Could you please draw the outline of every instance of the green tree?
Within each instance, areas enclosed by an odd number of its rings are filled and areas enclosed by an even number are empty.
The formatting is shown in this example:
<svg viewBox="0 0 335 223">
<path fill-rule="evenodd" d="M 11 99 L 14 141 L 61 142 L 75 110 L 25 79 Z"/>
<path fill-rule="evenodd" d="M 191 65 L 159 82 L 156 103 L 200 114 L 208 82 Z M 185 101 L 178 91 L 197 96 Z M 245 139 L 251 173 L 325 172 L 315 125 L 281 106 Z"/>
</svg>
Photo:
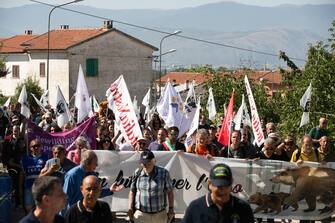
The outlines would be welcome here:
<svg viewBox="0 0 335 223">
<path fill-rule="evenodd" d="M 31 108 L 35 110 L 38 106 L 33 98 L 31 94 L 32 93 L 38 98 L 40 98 L 43 93 L 43 89 L 39 86 L 39 82 L 30 77 L 29 77 L 22 83 L 17 85 L 17 86 L 15 90 L 15 94 L 13 98 L 12 97 L 13 103 L 15 103 L 17 102 L 22 89 L 24 84 L 26 87 L 28 99 L 28 102 Z"/>
<path fill-rule="evenodd" d="M 236 76 L 233 74 L 221 74 L 215 73 L 212 79 L 207 82 L 206 87 L 207 91 L 211 86 L 213 89 L 214 98 L 217 110 L 219 113 L 223 114 L 224 109 L 224 105 L 228 105 L 233 90 L 234 88 L 234 111 L 237 111 L 241 103 L 243 93 L 245 95 L 245 99 L 247 106 L 249 106 L 245 88 L 244 75 Z M 270 99 L 267 94 L 264 87 L 264 83 L 255 83 L 249 80 L 256 103 L 257 108 L 259 115 L 265 122 L 269 121 L 278 122 L 279 120 L 279 115 L 277 112 L 277 107 L 275 101 Z M 248 70 L 244 70 L 243 74 L 247 75 L 254 71 Z M 204 107 L 208 97 L 208 93 L 207 92 L 206 97 L 203 101 Z"/>
<path fill-rule="evenodd" d="M 330 121 L 330 128 L 333 128 L 334 117 L 331 114 L 335 114 L 335 53 L 335 22 L 333 22 L 331 28 L 329 29 L 331 38 L 328 39 L 328 44 L 321 42 L 318 43 L 309 47 L 307 61 L 304 68 L 301 72 L 297 70 L 287 71 L 283 71 L 283 81 L 289 87 L 282 92 L 285 96 L 281 102 L 280 121 L 281 125 L 280 127 L 281 131 L 286 133 L 291 132 L 298 133 L 301 135 L 309 130 L 313 126 L 317 125 L 319 117 L 326 116 Z M 299 104 L 300 99 L 311 82 L 312 86 L 312 94 L 310 114 L 310 123 L 302 129 L 299 129 L 300 120 L 303 111 Z M 326 113 L 331 115 L 321 114 L 322 113 Z"/>
</svg>

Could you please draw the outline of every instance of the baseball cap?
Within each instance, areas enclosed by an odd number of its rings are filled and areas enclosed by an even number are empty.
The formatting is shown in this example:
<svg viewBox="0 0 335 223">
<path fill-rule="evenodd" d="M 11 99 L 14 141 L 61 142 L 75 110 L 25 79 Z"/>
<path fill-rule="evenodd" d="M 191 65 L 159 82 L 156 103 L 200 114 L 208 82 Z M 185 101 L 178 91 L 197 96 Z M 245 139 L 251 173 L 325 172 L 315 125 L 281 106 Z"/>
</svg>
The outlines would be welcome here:
<svg viewBox="0 0 335 223">
<path fill-rule="evenodd" d="M 152 151 L 145 149 L 147 150 L 145 150 L 141 153 L 140 160 L 142 164 L 145 164 L 149 162 L 154 158 L 155 158 L 155 157 Z"/>
<path fill-rule="evenodd" d="M 142 137 L 139 137 L 137 140 L 137 142 L 142 141 L 146 141 L 146 139 Z"/>
<path fill-rule="evenodd" d="M 216 164 L 215 167 L 214 165 L 210 171 L 210 179 L 212 183 L 215 187 L 224 186 L 228 186 L 232 185 L 233 180 L 232 177 L 232 173 L 230 167 L 227 165 L 222 163 L 220 164 Z"/>
</svg>

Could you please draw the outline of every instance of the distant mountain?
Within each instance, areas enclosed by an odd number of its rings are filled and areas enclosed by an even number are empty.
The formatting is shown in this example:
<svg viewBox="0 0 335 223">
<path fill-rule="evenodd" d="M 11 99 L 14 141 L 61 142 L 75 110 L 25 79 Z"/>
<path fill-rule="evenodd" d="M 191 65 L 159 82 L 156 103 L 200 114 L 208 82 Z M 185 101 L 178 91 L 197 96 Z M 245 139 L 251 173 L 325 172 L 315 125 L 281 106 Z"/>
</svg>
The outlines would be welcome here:
<svg viewBox="0 0 335 223">
<path fill-rule="evenodd" d="M 115 27 L 158 47 L 163 34 L 121 24 L 118 21 L 139 25 L 169 32 L 179 29 L 183 31 L 182 35 L 259 51 L 277 54 L 279 50 L 283 50 L 291 57 L 305 58 L 309 43 L 313 43 L 327 38 L 331 21 L 335 19 L 335 5 L 306 5 L 302 6 L 284 5 L 276 7 L 262 7 L 246 5 L 230 2 L 221 2 L 196 7 L 171 10 L 110 10 L 76 5 L 68 8 L 99 16 L 97 18 L 57 9 L 52 15 L 51 23 L 53 28 L 59 28 L 63 23 L 74 27 L 101 27 L 104 19 L 113 19 Z M 279 59 L 274 57 L 207 44 L 176 37 L 172 37 L 165 40 L 163 44 L 163 52 L 173 48 L 178 49 L 174 54 L 164 56 L 163 65 L 170 64 L 180 65 L 201 64 L 206 64 L 236 66 L 245 65 L 260 66 L 266 63 L 275 66 L 280 65 Z M 22 7 L 8 8 L 0 8 L 0 37 L 6 37 L 17 34 L 21 34 L 28 29 L 32 29 L 35 34 L 47 32 L 47 23 L 50 7 L 42 5 L 27 5 Z"/>
</svg>

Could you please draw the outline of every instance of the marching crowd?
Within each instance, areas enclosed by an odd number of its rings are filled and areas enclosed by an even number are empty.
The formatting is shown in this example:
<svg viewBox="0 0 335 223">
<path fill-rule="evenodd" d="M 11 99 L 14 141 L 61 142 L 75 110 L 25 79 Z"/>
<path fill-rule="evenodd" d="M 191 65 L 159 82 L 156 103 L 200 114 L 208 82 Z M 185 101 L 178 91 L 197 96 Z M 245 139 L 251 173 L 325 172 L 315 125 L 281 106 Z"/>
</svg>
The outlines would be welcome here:
<svg viewBox="0 0 335 223">
<path fill-rule="evenodd" d="M 107 109 L 95 114 L 96 120 L 96 145 L 98 150 L 125 151 L 141 151 L 141 167 L 135 170 L 129 196 L 129 208 L 128 215 L 130 220 L 136 222 L 168 222 L 174 218 L 174 194 L 169 172 L 164 168 L 157 166 L 153 151 L 173 151 L 194 153 L 210 159 L 217 156 L 221 157 L 250 159 L 254 160 L 265 159 L 288 161 L 300 164 L 305 161 L 322 162 L 335 162 L 335 152 L 327 125 L 327 118 L 320 117 L 319 125 L 310 130 L 309 134 L 303 136 L 300 143 L 295 135 L 282 136 L 276 129 L 276 125 L 271 122 L 264 125 L 266 137 L 265 141 L 261 147 L 254 146 L 252 132 L 249 126 L 242 126 L 241 130 L 232 130 L 229 146 L 224 146 L 217 140 L 220 127 L 214 125 L 207 120 L 205 115 L 201 114 L 198 129 L 194 136 L 194 143 L 186 148 L 184 142 L 185 136 L 179 137 L 179 129 L 175 126 L 166 128 L 161 118 L 155 113 L 148 124 L 141 116 L 138 121 L 142 129 L 143 138 L 138 138 L 135 145 L 131 145 L 122 136 L 120 131 L 115 132 L 115 125 L 113 113 Z M 75 149 L 67 152 L 64 145 L 55 145 L 50 154 L 44 154 L 40 140 L 34 139 L 27 146 L 26 131 L 26 121 L 34 122 L 46 132 L 64 132 L 76 127 L 70 123 L 63 126 L 58 126 L 55 120 L 55 113 L 51 108 L 43 114 L 37 111 L 33 113 L 31 118 L 27 121 L 20 113 L 20 105 L 14 105 L 7 108 L 0 108 L 0 148 L 1 160 L 12 180 L 15 207 L 23 207 L 27 215 L 21 222 L 112 222 L 114 216 L 107 203 L 97 199 L 123 190 L 123 186 L 114 183 L 108 188 L 103 188 L 95 170 L 98 164 L 98 157 L 90 147 L 87 139 L 82 136 L 78 137 L 75 142 Z M 233 178 L 230 168 L 224 164 L 219 164 L 211 168 L 208 183 L 209 193 L 205 196 L 193 201 L 186 210 L 183 221 L 187 223 L 192 222 L 255 222 L 253 214 L 249 204 L 230 194 Z M 275 222 L 269 218 L 267 222 Z M 322 222 L 331 222 L 327 219 Z"/>
</svg>

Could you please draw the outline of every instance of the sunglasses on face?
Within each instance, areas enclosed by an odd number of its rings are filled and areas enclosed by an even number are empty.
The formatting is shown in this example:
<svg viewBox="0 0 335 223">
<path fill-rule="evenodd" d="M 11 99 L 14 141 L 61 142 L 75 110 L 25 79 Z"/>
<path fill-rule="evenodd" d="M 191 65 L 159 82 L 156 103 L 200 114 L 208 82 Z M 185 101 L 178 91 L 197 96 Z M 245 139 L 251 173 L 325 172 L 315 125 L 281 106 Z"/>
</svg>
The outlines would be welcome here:
<svg viewBox="0 0 335 223">
<path fill-rule="evenodd" d="M 33 148 L 39 148 L 41 146 L 38 144 L 30 146 Z"/>
<path fill-rule="evenodd" d="M 170 132 L 169 134 L 172 136 L 176 136 L 180 133 L 176 132 Z"/>
<path fill-rule="evenodd" d="M 144 142 L 140 142 L 137 144 L 142 145 L 146 145 L 146 143 Z"/>
</svg>

